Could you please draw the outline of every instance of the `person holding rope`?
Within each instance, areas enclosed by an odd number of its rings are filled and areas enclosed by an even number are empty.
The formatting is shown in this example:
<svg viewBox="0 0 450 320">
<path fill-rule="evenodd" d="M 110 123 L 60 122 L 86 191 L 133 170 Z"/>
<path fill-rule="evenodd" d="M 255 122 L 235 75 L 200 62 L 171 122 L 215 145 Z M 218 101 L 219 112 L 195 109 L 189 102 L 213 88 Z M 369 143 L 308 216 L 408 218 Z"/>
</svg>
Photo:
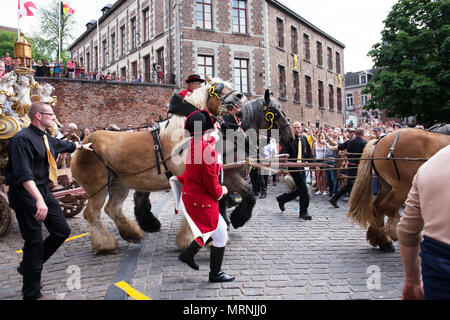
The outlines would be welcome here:
<svg viewBox="0 0 450 320">
<path fill-rule="evenodd" d="M 309 201 L 308 190 L 305 179 L 305 170 L 295 171 L 296 170 L 290 172 L 291 175 L 295 182 L 296 186 L 291 192 L 282 194 L 276 198 L 280 209 L 283 213 L 285 209 L 284 205 L 298 196 L 300 197 L 299 203 L 300 207 L 299 212 L 299 218 L 307 220 L 311 220 L 312 218 L 308 213 Z M 289 154 L 289 158 L 297 159 L 297 163 L 302 162 L 302 158 L 312 158 L 312 153 L 310 145 L 306 136 L 302 134 L 302 126 L 300 122 L 294 121 L 293 126 L 295 137 L 291 142 L 280 151 L 280 154 L 286 153 Z"/>
<path fill-rule="evenodd" d="M 339 151 L 347 150 L 348 156 L 348 161 L 347 176 L 352 177 L 347 180 L 347 184 L 336 193 L 328 200 L 335 208 L 339 208 L 337 202 L 340 198 L 342 196 L 348 192 L 350 192 L 353 186 L 354 182 L 354 176 L 356 179 L 357 173 L 357 168 L 359 164 L 359 159 L 367 142 L 363 139 L 364 135 L 364 128 L 357 128 L 355 131 L 355 137 L 341 144 L 337 144 L 334 140 L 329 139 L 330 144 L 325 143 L 328 148 L 332 150 L 341 150 Z"/>
<path fill-rule="evenodd" d="M 191 112 L 185 122 L 185 128 L 192 137 L 186 159 L 185 174 L 170 178 L 171 187 L 176 197 L 176 201 L 181 208 L 194 236 L 192 243 L 177 257 L 196 271 L 199 267 L 193 258 L 210 238 L 212 238 L 212 244 L 210 256 L 210 263 L 209 282 L 226 282 L 233 281 L 235 277 L 227 274 L 221 270 L 226 245 L 228 238 L 226 222 L 220 214 L 218 202 L 228 191 L 226 187 L 221 185 L 219 179 L 219 173 L 222 172 L 219 154 L 215 152 L 214 147 L 219 138 L 218 133 L 220 127 L 218 123 L 215 124 L 209 112 L 205 110 Z M 181 202 L 178 196 L 179 183 L 182 183 Z"/>
<path fill-rule="evenodd" d="M 40 285 L 43 265 L 56 251 L 64 242 L 70 234 L 70 229 L 59 204 L 52 194 L 49 188 L 49 182 L 57 182 L 57 169 L 55 160 L 60 153 L 73 152 L 77 149 L 90 150 L 90 143 L 84 145 L 65 140 L 56 139 L 46 134 L 45 130 L 51 126 L 55 118 L 52 107 L 46 103 L 38 102 L 31 105 L 29 112 L 31 122 L 30 126 L 18 132 L 11 140 L 8 146 L 8 161 L 5 173 L 5 184 L 9 186 L 8 196 L 10 207 L 15 211 L 21 234 L 24 240 L 23 259 L 17 270 L 23 277 L 23 300 L 46 299 L 42 296 Z M 42 237 L 42 222 L 49 232 L 49 236 L 43 241 Z"/>
</svg>

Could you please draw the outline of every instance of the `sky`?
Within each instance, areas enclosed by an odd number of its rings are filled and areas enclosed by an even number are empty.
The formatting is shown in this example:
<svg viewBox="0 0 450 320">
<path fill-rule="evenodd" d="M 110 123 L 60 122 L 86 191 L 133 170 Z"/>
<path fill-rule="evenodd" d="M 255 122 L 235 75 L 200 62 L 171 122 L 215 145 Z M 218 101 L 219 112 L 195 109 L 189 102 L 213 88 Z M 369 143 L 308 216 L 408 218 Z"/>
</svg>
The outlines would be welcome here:
<svg viewBox="0 0 450 320">
<path fill-rule="evenodd" d="M 373 66 L 371 58 L 367 56 L 373 45 L 381 40 L 381 32 L 383 28 L 383 21 L 397 0 L 312 0 L 277 0 L 326 33 L 346 45 L 344 52 L 344 72 L 354 72 L 369 69 Z M 97 19 L 100 14 L 100 10 L 104 5 L 115 2 L 115 0 L 65 0 L 74 10 L 77 24 L 74 34 L 74 39 L 78 38 L 86 29 L 85 25 L 88 21 Z M 17 27 L 18 23 L 17 14 L 17 0 L 2 0 L 2 17 L 0 21 L 0 25 L 11 27 Z M 30 34 L 39 28 L 38 12 L 32 17 L 21 18 L 20 27 L 26 34 Z M 32 0 L 38 8 L 47 6 L 52 0 Z"/>
</svg>

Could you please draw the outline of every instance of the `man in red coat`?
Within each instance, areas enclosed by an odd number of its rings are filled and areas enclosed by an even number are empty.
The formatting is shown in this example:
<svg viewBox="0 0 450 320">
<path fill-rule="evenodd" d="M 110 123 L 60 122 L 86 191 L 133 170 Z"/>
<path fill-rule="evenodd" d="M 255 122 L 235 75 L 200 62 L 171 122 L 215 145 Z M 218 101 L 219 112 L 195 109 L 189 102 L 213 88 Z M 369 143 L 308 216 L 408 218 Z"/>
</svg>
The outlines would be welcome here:
<svg viewBox="0 0 450 320">
<path fill-rule="evenodd" d="M 210 236 L 213 240 L 211 251 L 209 281 L 214 282 L 224 282 L 233 281 L 235 277 L 224 273 L 221 269 L 225 248 L 228 237 L 226 223 L 219 213 L 218 200 L 227 193 L 227 188 L 219 184 L 219 173 L 221 169 L 220 161 L 214 149 L 214 145 L 218 138 L 217 131 L 219 127 L 214 122 L 210 114 L 205 110 L 192 112 L 186 119 L 185 128 L 192 137 L 187 154 L 185 171 L 183 175 L 177 176 L 178 181 L 183 184 L 181 201 L 184 208 L 184 213 L 194 235 L 194 241 L 178 256 L 180 260 L 196 270 L 200 269 L 193 258 L 203 246 Z"/>
<path fill-rule="evenodd" d="M 185 83 L 187 83 L 187 89 L 180 92 L 179 93 L 183 98 L 187 98 L 188 97 L 192 94 L 194 90 L 201 87 L 202 83 L 206 82 L 205 81 L 203 78 L 202 80 L 200 76 L 196 74 L 191 74 L 193 75 L 189 75 L 187 79 L 186 78 Z"/>
</svg>

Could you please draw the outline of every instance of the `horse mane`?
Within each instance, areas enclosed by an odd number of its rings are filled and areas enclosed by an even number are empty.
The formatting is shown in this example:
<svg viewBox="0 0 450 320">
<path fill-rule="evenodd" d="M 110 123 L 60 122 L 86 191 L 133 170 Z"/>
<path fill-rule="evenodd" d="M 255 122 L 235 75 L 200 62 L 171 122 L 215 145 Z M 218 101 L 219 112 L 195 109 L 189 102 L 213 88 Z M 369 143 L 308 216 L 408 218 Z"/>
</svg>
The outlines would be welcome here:
<svg viewBox="0 0 450 320">
<path fill-rule="evenodd" d="M 263 121 L 265 114 L 263 109 L 264 107 L 265 101 L 264 97 L 260 97 L 246 102 L 244 104 L 239 110 L 239 114 L 245 131 L 249 128 L 246 126 L 250 123 L 259 123 Z M 281 107 L 276 100 L 272 99 L 269 106 L 276 108 L 281 112 Z"/>
<path fill-rule="evenodd" d="M 204 107 L 207 108 L 206 103 L 208 99 L 208 97 L 209 91 L 212 86 L 217 84 L 219 83 L 223 83 L 225 87 L 232 88 L 233 88 L 233 86 L 230 82 L 223 81 L 219 78 L 211 78 L 210 82 L 203 86 L 193 91 L 193 92 L 189 97 L 185 98 L 185 100 L 200 109 Z"/>
<path fill-rule="evenodd" d="M 217 78 L 212 78 L 210 82 L 203 86 L 193 91 L 193 92 L 189 97 L 185 98 L 186 101 L 199 109 L 203 108 L 207 108 L 206 102 L 207 103 L 209 91 L 211 86 L 219 83 L 223 83 L 226 87 L 232 88 L 232 86 L 229 82 L 225 82 Z M 168 135 L 172 135 L 172 139 L 176 140 L 178 136 L 178 130 L 184 130 L 184 126 L 186 117 L 174 115 L 166 120 L 160 123 L 160 129 L 161 127 L 160 135 L 162 139 Z"/>
</svg>

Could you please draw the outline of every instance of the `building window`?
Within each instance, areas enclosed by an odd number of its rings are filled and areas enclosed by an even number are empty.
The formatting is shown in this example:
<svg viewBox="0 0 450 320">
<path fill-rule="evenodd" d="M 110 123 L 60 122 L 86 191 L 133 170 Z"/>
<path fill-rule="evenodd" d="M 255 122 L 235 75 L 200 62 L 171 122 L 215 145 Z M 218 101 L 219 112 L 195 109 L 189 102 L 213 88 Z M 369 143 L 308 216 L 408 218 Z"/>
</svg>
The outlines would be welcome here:
<svg viewBox="0 0 450 320">
<path fill-rule="evenodd" d="M 97 45 L 94 49 L 94 51 L 95 57 L 94 55 L 95 61 L 95 71 L 97 74 L 99 65 L 98 62 L 99 54 Z"/>
<path fill-rule="evenodd" d="M 150 55 L 147 55 L 143 57 L 144 66 L 144 70 L 143 81 L 146 82 L 150 82 L 151 76 L 151 68 Z"/>
<path fill-rule="evenodd" d="M 143 12 L 143 24 L 144 42 L 149 40 L 150 38 L 150 12 L 148 6 Z"/>
<path fill-rule="evenodd" d="M 249 93 L 248 76 L 248 60 L 246 59 L 234 59 L 234 85 L 235 89 L 240 91 L 244 93 Z"/>
<path fill-rule="evenodd" d="M 211 0 L 196 0 L 196 15 L 197 27 L 205 29 L 212 29 L 212 9 Z"/>
<path fill-rule="evenodd" d="M 91 72 L 91 58 L 90 53 L 89 51 L 86 55 L 86 63 L 87 61 L 86 70 L 87 72 Z"/>
<path fill-rule="evenodd" d="M 307 34 L 303 34 L 303 40 L 304 58 L 306 61 L 310 61 L 310 49 L 309 36 Z"/>
<path fill-rule="evenodd" d="M 114 32 L 111 36 L 111 61 L 114 61 L 115 60 L 116 44 L 116 37 Z"/>
<path fill-rule="evenodd" d="M 211 76 L 209 77 L 214 77 L 214 58 L 213 56 L 199 55 L 198 58 L 198 74 L 204 79 L 206 75 Z"/>
<path fill-rule="evenodd" d="M 134 19 L 131 19 L 131 48 L 132 50 L 136 49 L 137 46 L 136 41 L 136 18 L 132 18 Z"/>
<path fill-rule="evenodd" d="M 282 19 L 278 18 L 277 19 L 277 46 L 280 48 L 284 48 L 284 23 Z"/>
<path fill-rule="evenodd" d="M 368 100 L 368 96 L 366 94 L 362 94 L 361 97 L 361 106 L 365 106 Z"/>
<path fill-rule="evenodd" d="M 316 42 L 317 48 L 317 64 L 318 66 L 322 66 L 323 64 L 323 60 L 322 47 L 322 43 L 318 41 Z"/>
<path fill-rule="evenodd" d="M 107 58 L 108 54 L 107 49 L 107 42 L 105 39 L 102 43 L 103 52 L 102 56 L 103 60 L 103 67 L 106 67 L 107 63 Z"/>
<path fill-rule="evenodd" d="M 329 47 L 327 47 L 327 51 L 328 65 L 328 70 L 333 70 L 333 66 L 332 53 L 332 49 Z"/>
<path fill-rule="evenodd" d="M 307 76 L 305 76 L 305 86 L 306 100 L 306 104 L 312 106 L 312 88 L 311 77 Z"/>
<path fill-rule="evenodd" d="M 138 78 L 137 61 L 135 61 L 131 63 L 132 73 L 132 81 L 134 81 Z"/>
<path fill-rule="evenodd" d="M 330 110 L 334 110 L 334 89 L 332 85 L 329 85 L 329 108 Z"/>
<path fill-rule="evenodd" d="M 120 70 L 120 74 L 123 79 L 126 80 L 127 80 L 126 67 L 122 67 Z"/>
<path fill-rule="evenodd" d="M 296 28 L 293 26 L 291 26 L 291 49 L 292 53 L 297 55 L 298 53 L 298 37 L 297 28 Z"/>
<path fill-rule="evenodd" d="M 283 99 L 286 99 L 286 78 L 285 67 L 283 66 L 278 66 L 279 72 L 279 97 Z"/>
<path fill-rule="evenodd" d="M 120 29 L 121 51 L 121 56 L 123 56 L 125 54 L 126 50 L 126 41 L 125 26 L 122 26 Z"/>
<path fill-rule="evenodd" d="M 246 6 L 246 1 L 242 0 L 233 0 L 233 32 L 240 33 L 247 33 L 247 24 L 246 22 L 247 18 L 246 11 L 247 13 Z"/>
<path fill-rule="evenodd" d="M 300 100 L 300 90 L 299 73 L 295 71 L 293 73 L 293 91 L 294 101 L 299 102 Z"/>
<path fill-rule="evenodd" d="M 337 102 L 337 110 L 338 112 L 342 112 L 342 97 L 341 88 L 338 87 L 337 90 L 336 98 Z"/>
<path fill-rule="evenodd" d="M 360 74 L 360 84 L 366 84 L 367 82 L 367 74 Z"/>
<path fill-rule="evenodd" d="M 165 66 L 164 51 L 164 47 L 162 47 L 157 50 L 156 49 L 157 63 L 157 71 L 158 83 L 165 83 L 164 77 L 165 73 Z"/>
<path fill-rule="evenodd" d="M 334 54 L 336 55 L 335 60 L 336 58 L 336 71 L 339 75 L 341 72 L 341 67 L 340 58 L 340 54 L 341 53 L 337 52 Z"/>
<path fill-rule="evenodd" d="M 318 94 L 319 108 L 324 108 L 324 92 L 323 81 L 318 80 Z"/>
<path fill-rule="evenodd" d="M 352 107 L 354 106 L 354 102 L 353 95 L 352 93 L 348 94 L 346 96 L 346 106 L 348 107 Z"/>
</svg>

